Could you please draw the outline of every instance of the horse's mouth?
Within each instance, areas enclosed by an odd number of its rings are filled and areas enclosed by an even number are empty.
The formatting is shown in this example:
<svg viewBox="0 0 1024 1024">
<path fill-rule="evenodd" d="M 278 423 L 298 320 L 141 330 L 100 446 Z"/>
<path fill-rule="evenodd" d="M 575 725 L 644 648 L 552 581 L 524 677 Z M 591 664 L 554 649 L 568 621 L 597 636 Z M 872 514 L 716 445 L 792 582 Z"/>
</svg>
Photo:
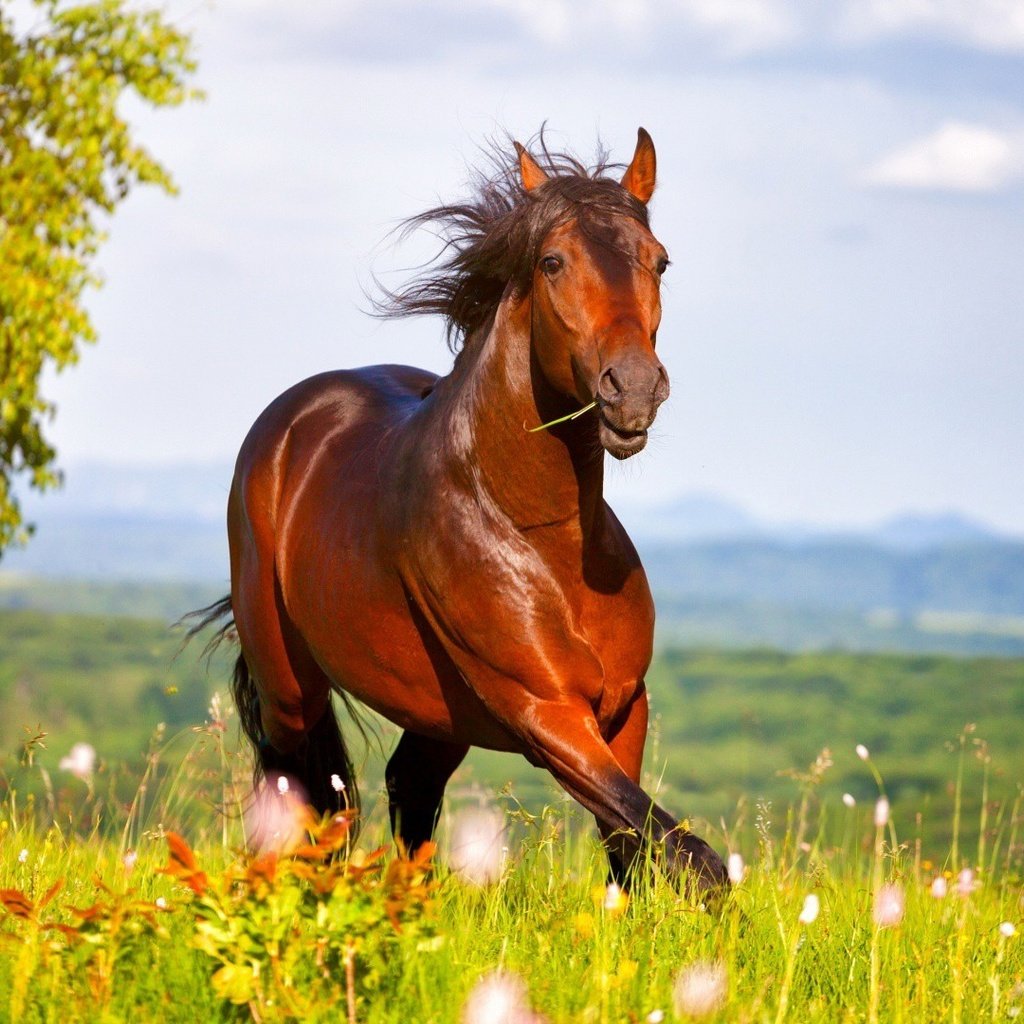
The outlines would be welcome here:
<svg viewBox="0 0 1024 1024">
<path fill-rule="evenodd" d="M 615 426 L 607 419 L 602 409 L 599 420 L 599 438 L 603 448 L 618 460 L 624 460 L 640 452 L 646 445 L 648 437 L 648 430 L 630 431 L 624 430 Z"/>
</svg>

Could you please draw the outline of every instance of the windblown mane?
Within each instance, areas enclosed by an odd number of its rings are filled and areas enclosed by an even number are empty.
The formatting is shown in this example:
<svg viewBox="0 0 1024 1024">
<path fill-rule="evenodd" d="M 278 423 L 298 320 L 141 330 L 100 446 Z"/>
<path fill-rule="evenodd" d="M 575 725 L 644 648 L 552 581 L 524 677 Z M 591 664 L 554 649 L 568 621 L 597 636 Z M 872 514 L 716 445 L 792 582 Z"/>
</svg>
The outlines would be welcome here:
<svg viewBox="0 0 1024 1024">
<path fill-rule="evenodd" d="M 403 222 L 400 229 L 403 238 L 418 228 L 431 226 L 443 245 L 421 275 L 397 291 L 384 290 L 384 298 L 374 303 L 377 314 L 386 317 L 439 314 L 445 318 L 447 343 L 453 352 L 491 319 L 510 281 L 519 293 L 528 289 L 543 240 L 556 225 L 577 217 L 584 232 L 613 216 L 628 216 L 648 226 L 647 207 L 605 173 L 623 166 L 608 162 L 607 153 L 600 149 L 595 165 L 589 168 L 569 153 L 549 151 L 542 130 L 527 147 L 550 179 L 528 193 L 521 184 L 518 158 L 510 139 L 488 146 L 489 173 L 476 171 L 471 180 L 473 196 L 462 202 L 434 207 Z"/>
</svg>

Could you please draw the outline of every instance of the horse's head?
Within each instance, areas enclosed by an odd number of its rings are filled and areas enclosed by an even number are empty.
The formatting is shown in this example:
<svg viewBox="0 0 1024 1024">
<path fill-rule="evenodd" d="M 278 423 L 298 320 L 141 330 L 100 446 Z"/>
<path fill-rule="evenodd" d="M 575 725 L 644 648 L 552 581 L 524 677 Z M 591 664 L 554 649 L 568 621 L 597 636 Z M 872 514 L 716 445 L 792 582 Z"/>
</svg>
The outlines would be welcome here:
<svg viewBox="0 0 1024 1024">
<path fill-rule="evenodd" d="M 655 188 L 655 151 L 650 136 L 641 127 L 635 154 L 619 184 L 603 179 L 587 181 L 572 194 L 574 180 L 548 176 L 528 152 L 517 144 L 523 188 L 540 202 L 546 191 L 560 190 L 566 217 L 548 229 L 535 249 L 536 257 L 532 273 L 532 342 L 535 359 L 549 386 L 584 405 L 596 400 L 599 412 L 599 436 L 602 446 L 617 459 L 626 459 L 645 448 L 648 429 L 669 392 L 669 378 L 654 349 L 661 316 L 660 279 L 669 262 L 666 250 L 647 227 L 646 205 Z"/>
</svg>

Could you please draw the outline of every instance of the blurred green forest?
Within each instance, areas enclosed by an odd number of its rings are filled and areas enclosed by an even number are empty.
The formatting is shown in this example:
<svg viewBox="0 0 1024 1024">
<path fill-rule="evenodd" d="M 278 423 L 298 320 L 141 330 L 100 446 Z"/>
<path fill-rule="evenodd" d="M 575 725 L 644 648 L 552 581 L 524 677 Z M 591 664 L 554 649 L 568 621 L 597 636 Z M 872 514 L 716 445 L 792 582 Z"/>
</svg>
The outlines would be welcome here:
<svg viewBox="0 0 1024 1024">
<path fill-rule="evenodd" d="M 825 773 L 819 794 L 824 806 L 839 814 L 844 791 L 870 806 L 878 792 L 868 770 L 853 753 L 856 743 L 866 744 L 882 774 L 897 814 L 905 807 L 908 821 L 923 810 L 925 833 L 938 839 L 947 835 L 960 747 L 957 739 L 967 722 L 976 727 L 963 741 L 969 792 L 977 793 L 985 758 L 991 756 L 991 798 L 1006 802 L 1024 782 L 1024 746 L 1019 742 L 1024 715 L 1024 660 L 923 655 L 667 649 L 659 654 L 649 676 L 652 710 L 645 783 L 672 811 L 717 822 L 766 800 L 780 812 L 798 796 L 800 784 L 790 773 L 805 770 L 828 747 L 836 764 Z M 212 693 L 227 693 L 228 653 L 204 661 L 200 642 L 181 650 L 182 635 L 161 623 L 129 618 L 8 611 L 0 613 L 0 787 L 17 777 L 25 740 L 41 731 L 47 734 L 34 757 L 61 786 L 79 784 L 57 767 L 74 742 L 87 741 L 97 749 L 102 771 L 129 768 L 141 773 L 153 731 L 164 722 L 168 738 L 206 722 Z M 548 775 L 514 755 L 475 750 L 452 784 L 455 797 L 494 792 L 506 786 L 531 809 L 563 799 Z M 384 758 L 394 737 L 387 725 L 366 755 L 364 793 L 379 794 Z"/>
</svg>

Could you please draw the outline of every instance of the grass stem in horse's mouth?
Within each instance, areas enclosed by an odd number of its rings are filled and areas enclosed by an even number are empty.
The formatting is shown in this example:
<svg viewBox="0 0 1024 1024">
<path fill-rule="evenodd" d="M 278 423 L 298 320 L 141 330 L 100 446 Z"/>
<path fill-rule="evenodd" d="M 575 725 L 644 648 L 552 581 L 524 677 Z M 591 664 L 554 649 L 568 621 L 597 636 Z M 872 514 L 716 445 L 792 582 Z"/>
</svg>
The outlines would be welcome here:
<svg viewBox="0 0 1024 1024">
<path fill-rule="evenodd" d="M 575 419 L 596 406 L 598 401 L 594 400 L 576 411 L 533 428 L 526 428 L 524 423 L 524 427 L 529 432 L 538 432 L 544 430 L 561 423 Z"/>
</svg>

